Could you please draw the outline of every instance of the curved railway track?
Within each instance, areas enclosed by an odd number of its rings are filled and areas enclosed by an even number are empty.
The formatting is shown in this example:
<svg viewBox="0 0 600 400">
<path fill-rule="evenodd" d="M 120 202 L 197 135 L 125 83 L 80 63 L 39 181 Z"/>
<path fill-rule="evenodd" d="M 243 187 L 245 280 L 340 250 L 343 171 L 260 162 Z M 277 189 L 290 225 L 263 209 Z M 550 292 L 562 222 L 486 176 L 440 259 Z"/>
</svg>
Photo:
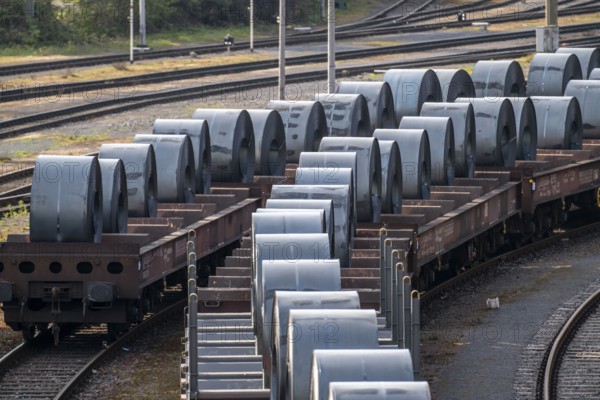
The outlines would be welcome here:
<svg viewBox="0 0 600 400">
<path fill-rule="evenodd" d="M 558 334 L 551 345 L 547 360 L 542 367 L 543 380 L 542 391 L 540 398 L 544 400 L 596 398 L 598 394 L 598 377 L 600 373 L 600 308 L 600 283 L 598 286 L 597 291 L 577 308 Z"/>
<path fill-rule="evenodd" d="M 518 20 L 527 20 L 543 18 L 545 14 L 541 8 L 529 9 L 525 12 L 516 12 L 489 18 L 476 18 L 463 22 L 458 21 L 414 25 L 406 25 L 410 22 L 426 21 L 435 18 L 445 18 L 456 14 L 455 8 L 447 8 L 442 11 L 434 10 L 426 14 L 418 13 L 400 21 L 397 17 L 388 17 L 377 22 L 365 21 L 338 27 L 337 39 L 339 40 L 378 35 L 436 30 L 451 27 L 462 27 L 469 26 L 474 22 L 483 20 L 493 23 L 508 22 Z M 22 65 L 11 65 L 0 67 L 0 76 L 6 76 L 67 68 L 73 68 L 129 61 L 129 54 L 119 54 L 69 59 L 49 62 L 33 63 Z M 137 60 L 143 60 L 170 57 L 186 56 L 193 52 L 197 54 L 207 54 L 223 51 L 223 44 L 213 44 L 209 45 L 180 47 L 175 49 L 148 51 L 137 55 Z M 300 34 L 288 35 L 286 41 L 287 45 L 313 43 L 326 41 L 327 34 L 323 30 Z M 599 11 L 597 4 L 561 9 L 561 16 L 576 15 Z M 278 46 L 278 38 L 255 40 L 254 48 Z M 247 50 L 250 42 L 239 42 L 233 47 L 235 51 Z M 499 5 L 486 5 L 487 8 L 475 7 L 468 9 L 473 11 L 488 10 Z M 507 5 L 519 2 L 512 0 L 500 4 Z M 397 26 L 400 22 L 403 26 Z M 361 29 L 365 26 L 370 28 Z"/>
<path fill-rule="evenodd" d="M 95 368 L 104 361 L 118 354 L 124 345 L 163 321 L 174 314 L 180 315 L 186 303 L 185 299 L 175 302 L 149 317 L 142 323 L 126 332 L 118 339 L 109 345 L 105 346 L 108 339 L 105 329 L 95 328 L 79 329 L 63 338 L 57 346 L 53 345 L 52 341 L 42 335 L 38 335 L 34 341 L 22 344 L 0 359 L 0 397 L 14 399 L 68 399 L 80 382 Z"/>
</svg>

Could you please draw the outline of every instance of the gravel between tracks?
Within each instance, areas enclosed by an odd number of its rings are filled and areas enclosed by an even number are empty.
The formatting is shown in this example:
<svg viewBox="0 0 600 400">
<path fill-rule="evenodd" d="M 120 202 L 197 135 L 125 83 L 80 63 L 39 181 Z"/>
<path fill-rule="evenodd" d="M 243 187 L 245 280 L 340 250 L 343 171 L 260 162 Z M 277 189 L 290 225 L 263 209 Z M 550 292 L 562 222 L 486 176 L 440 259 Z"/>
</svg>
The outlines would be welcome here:
<svg viewBox="0 0 600 400">
<path fill-rule="evenodd" d="M 582 294 L 600 275 L 600 254 L 597 249 L 600 244 L 600 232 L 584 237 L 563 241 L 554 247 L 499 266 L 439 299 L 423 310 L 423 332 L 422 336 L 423 376 L 430 382 L 434 399 L 455 400 L 484 399 L 488 400 L 533 399 L 537 372 L 541 357 L 551 339 L 579 299 L 586 298 Z M 486 308 L 486 299 L 499 297 L 500 309 L 490 309 Z"/>
</svg>

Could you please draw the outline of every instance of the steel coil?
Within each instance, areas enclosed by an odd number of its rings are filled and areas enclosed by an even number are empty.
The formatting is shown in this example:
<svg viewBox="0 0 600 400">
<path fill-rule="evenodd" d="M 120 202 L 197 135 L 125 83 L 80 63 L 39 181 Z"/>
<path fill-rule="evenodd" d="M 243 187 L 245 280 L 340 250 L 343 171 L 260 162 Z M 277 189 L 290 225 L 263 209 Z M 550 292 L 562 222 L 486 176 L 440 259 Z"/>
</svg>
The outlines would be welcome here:
<svg viewBox="0 0 600 400">
<path fill-rule="evenodd" d="M 328 400 L 431 400 L 431 396 L 428 382 L 331 382 Z"/>
<path fill-rule="evenodd" d="M 404 117 L 400 124 L 400 129 L 422 129 L 427 131 L 430 143 L 435 143 L 436 145 L 430 147 L 431 184 L 436 185 L 453 185 L 455 174 L 455 162 L 454 133 L 452 121 L 449 117 Z"/>
<path fill-rule="evenodd" d="M 416 116 L 420 115 L 422 104 L 426 102 L 438 102 L 442 101 L 442 90 L 437 76 L 433 70 L 427 69 L 390 69 L 384 75 L 383 80 L 389 84 L 392 91 L 396 114 L 396 119 L 399 123 L 404 116 Z"/>
<path fill-rule="evenodd" d="M 429 138 L 426 130 L 420 129 L 401 129 L 385 130 L 379 129 L 374 132 L 373 136 L 379 140 L 394 140 L 398 145 L 400 152 L 402 163 L 403 182 L 402 189 L 403 198 L 410 199 L 429 199 L 431 183 L 431 155 Z"/>
<path fill-rule="evenodd" d="M 577 150 L 582 148 L 583 129 L 582 116 L 579 101 L 574 97 L 552 97 L 534 96 L 531 99 L 535 108 L 538 132 L 538 149 L 562 149 Z"/>
<path fill-rule="evenodd" d="M 252 120 L 255 142 L 256 153 L 255 158 L 255 175 L 278 176 L 283 176 L 285 172 L 286 154 L 285 128 L 281 117 L 278 111 L 272 110 L 247 110 Z"/>
<path fill-rule="evenodd" d="M 102 229 L 103 233 L 126 233 L 128 224 L 128 209 L 127 184 L 124 165 L 122 161 L 118 159 L 99 159 L 102 183 L 103 220 Z"/>
<path fill-rule="evenodd" d="M 324 211 L 325 224 L 326 228 L 326 232 L 329 236 L 330 240 L 329 240 L 331 248 L 335 248 L 335 222 L 333 208 L 333 202 L 330 200 L 313 200 L 287 199 L 268 199 L 266 202 L 266 209 L 258 209 L 257 212 L 267 212 L 267 210 L 290 210 L 294 209 L 301 210 L 308 210 L 315 209 Z"/>
<path fill-rule="evenodd" d="M 470 178 L 474 177 L 475 167 L 476 139 L 475 116 L 473 106 L 469 103 L 425 103 L 422 108 L 421 116 L 434 117 L 450 117 L 454 128 L 455 152 L 455 175 L 458 177 L 465 177 Z"/>
<path fill-rule="evenodd" d="M 121 159 L 124 165 L 127 178 L 128 208 L 128 217 L 155 217 L 157 212 L 157 175 L 155 155 L 153 146 L 149 144 L 104 144 L 100 147 L 99 156 L 100 159 Z"/>
<path fill-rule="evenodd" d="M 565 47 L 561 47 L 556 50 L 556 53 L 562 53 L 573 54 L 577 57 L 582 69 L 582 79 L 588 79 L 593 69 L 600 67 L 600 51 L 596 48 L 587 48 Z"/>
<path fill-rule="evenodd" d="M 600 81 L 590 80 L 573 80 L 568 83 L 565 92 L 565 96 L 572 96 L 578 99 L 581 110 L 583 129 L 583 138 L 600 138 L 600 114 L 598 111 L 598 105 L 600 102 Z"/>
<path fill-rule="evenodd" d="M 196 193 L 201 194 L 206 194 L 210 193 L 211 181 L 211 149 L 210 136 L 207 121 L 198 119 L 158 119 L 154 121 L 153 130 L 153 134 L 174 135 L 186 135 L 190 138 L 194 155 Z"/>
<path fill-rule="evenodd" d="M 360 300 L 357 292 L 353 291 L 318 292 L 296 292 L 276 291 L 273 304 L 271 355 L 271 390 L 273 398 L 279 400 L 285 399 L 286 389 L 288 385 L 286 373 L 287 369 L 286 362 L 288 335 L 289 331 L 288 327 L 289 315 L 291 309 L 352 309 L 356 310 L 360 309 Z"/>
<path fill-rule="evenodd" d="M 97 157 L 85 156 L 51 156 L 41 155 L 36 159 L 32 181 L 30 207 L 30 242 L 92 242 L 99 243 L 101 239 L 103 218 L 102 207 L 102 185 L 100 168 Z"/>
<path fill-rule="evenodd" d="M 479 166 L 496 166 L 513 167 L 515 163 L 517 146 L 516 139 L 516 126 L 514 112 L 512 105 L 507 98 L 489 98 L 484 98 L 468 99 L 460 98 L 455 101 L 461 103 L 470 102 L 473 106 L 475 112 L 476 128 L 476 150 L 475 163 Z"/>
<path fill-rule="evenodd" d="M 371 133 L 371 124 L 368 105 L 365 97 L 360 94 L 316 94 L 314 100 L 319 102 L 323 105 L 325 112 L 327 128 L 327 136 L 359 137 L 368 137 Z"/>
<path fill-rule="evenodd" d="M 337 93 L 344 94 L 361 94 L 365 97 L 369 111 L 371 126 L 371 134 L 375 129 L 382 128 L 393 128 L 397 127 L 396 115 L 395 115 L 393 98 L 390 86 L 387 82 L 369 82 L 343 81 L 338 83 L 337 88 Z"/>
<path fill-rule="evenodd" d="M 252 121 L 247 111 L 231 109 L 198 109 L 193 113 L 193 118 L 206 120 L 208 124 L 211 140 L 212 180 L 219 182 L 240 182 L 249 183 L 253 181 L 255 164 L 255 141 Z"/>
<path fill-rule="evenodd" d="M 306 168 L 300 167 L 296 169 L 295 185 L 348 185 L 351 193 L 355 196 L 354 181 L 354 174 L 352 168 L 336 168 L 334 172 L 329 168 Z M 354 231 L 356 224 L 355 218 L 351 218 L 351 231 Z M 350 208 L 354 211 L 354 205 Z M 356 215 L 352 212 L 351 217 Z M 355 203 L 356 199 L 351 202 Z"/>
<path fill-rule="evenodd" d="M 464 69 L 436 69 L 435 72 L 439 80 L 442 92 L 442 102 L 453 102 L 457 97 L 475 98 L 475 89 L 473 81 L 470 75 Z"/>
<path fill-rule="evenodd" d="M 392 140 L 378 140 L 381 154 L 382 172 L 382 213 L 395 214 L 400 214 L 402 210 L 402 165 L 399 148 L 396 142 Z"/>
<path fill-rule="evenodd" d="M 299 162 L 299 168 L 306 168 L 315 170 L 310 175 L 314 180 L 313 184 L 317 184 L 336 185 L 343 184 L 347 185 L 347 183 L 330 183 L 329 181 L 335 182 L 339 181 L 342 182 L 345 178 L 345 173 L 339 170 L 343 168 L 352 168 L 353 184 L 349 186 L 351 195 L 350 210 L 350 230 L 354 231 L 357 221 L 357 164 L 358 154 L 349 152 L 348 153 L 334 152 L 305 152 L 301 154 Z M 308 175 L 304 174 L 303 180 L 308 178 Z"/>
<path fill-rule="evenodd" d="M 153 144 L 156 159 L 158 191 L 157 192 L 157 198 L 159 202 L 186 203 L 191 203 L 195 201 L 196 187 L 195 170 L 194 157 L 190 138 L 186 135 L 159 135 L 137 134 L 134 138 L 134 143 L 149 144 Z"/>
<path fill-rule="evenodd" d="M 381 208 L 381 157 L 378 142 L 375 138 L 340 138 L 328 137 L 322 139 L 319 149 L 319 153 L 338 152 L 343 152 L 356 153 L 356 164 L 357 166 L 355 178 L 357 183 L 356 187 L 356 204 L 357 220 L 361 222 L 377 222 L 380 220 Z"/>
<path fill-rule="evenodd" d="M 267 104 L 267 108 L 277 110 L 282 118 L 285 127 L 286 153 L 286 162 L 295 163 L 299 161 L 300 153 L 304 151 L 317 151 L 322 137 L 327 136 L 327 125 L 325 112 L 323 106 L 320 102 L 312 101 L 299 101 L 295 102 L 280 100 L 275 101 L 271 101 Z"/>
<path fill-rule="evenodd" d="M 342 267 L 350 267 L 350 248 L 352 244 L 353 236 L 351 211 L 352 195 L 348 185 L 273 185 L 271 192 L 271 199 L 303 199 L 332 200 L 334 211 L 335 234 L 334 238 L 335 240 L 334 257 L 340 260 Z"/>
<path fill-rule="evenodd" d="M 517 96 L 524 96 L 526 91 L 526 86 L 523 71 L 519 63 L 515 61 L 507 60 L 497 60 L 495 61 L 479 61 L 475 64 L 471 76 L 474 84 L 476 97 L 480 98 L 487 97 L 495 98 Z M 467 95 L 463 98 L 470 98 Z"/>
<path fill-rule="evenodd" d="M 328 400 L 329 384 L 333 382 L 378 381 L 414 381 L 413 363 L 409 349 L 377 349 L 361 350 L 317 349 L 313 351 L 311 378 L 311 400 Z"/>
<path fill-rule="evenodd" d="M 512 104 L 515 116 L 517 139 L 517 145 L 516 160 L 536 160 L 537 150 L 537 120 L 534 106 L 530 98 L 526 97 L 513 97 L 508 99 Z"/>
<path fill-rule="evenodd" d="M 270 382 L 271 372 L 271 353 L 273 313 L 273 304 L 276 291 L 341 291 L 341 276 L 339 260 L 316 261 L 312 260 L 301 260 L 293 264 L 282 261 L 264 264 L 263 270 L 262 292 L 265 300 L 261 306 L 261 312 L 263 324 L 259 330 L 258 340 L 262 339 L 263 359 L 265 382 Z"/>
<path fill-rule="evenodd" d="M 378 349 L 378 332 L 376 312 L 372 310 L 318 310 L 292 309 L 289 313 L 289 330 L 287 338 L 287 371 L 288 379 L 287 392 L 290 400 L 308 399 L 310 395 L 311 363 L 313 350 L 320 349 Z"/>
<path fill-rule="evenodd" d="M 262 270 L 265 265 L 280 260 L 292 264 L 301 260 L 310 260 L 315 261 L 331 259 L 332 254 L 328 241 L 328 236 L 323 233 L 265 233 L 263 234 L 255 234 L 254 241 L 254 261 L 255 269 L 253 277 L 254 300 L 253 307 L 255 317 L 254 321 L 260 323 L 260 317 L 257 312 L 263 304 L 262 287 Z M 257 214 L 261 216 L 270 216 L 270 214 Z"/>
<path fill-rule="evenodd" d="M 592 80 L 600 80 L 600 68 L 594 68 L 590 74 L 589 79 Z"/>
<path fill-rule="evenodd" d="M 582 79 L 581 70 L 581 66 L 577 58 L 574 54 L 558 53 L 537 53 L 533 58 L 530 64 L 527 87 L 527 96 L 563 96 L 566 87 L 569 81 L 575 79 L 579 80 Z"/>
</svg>

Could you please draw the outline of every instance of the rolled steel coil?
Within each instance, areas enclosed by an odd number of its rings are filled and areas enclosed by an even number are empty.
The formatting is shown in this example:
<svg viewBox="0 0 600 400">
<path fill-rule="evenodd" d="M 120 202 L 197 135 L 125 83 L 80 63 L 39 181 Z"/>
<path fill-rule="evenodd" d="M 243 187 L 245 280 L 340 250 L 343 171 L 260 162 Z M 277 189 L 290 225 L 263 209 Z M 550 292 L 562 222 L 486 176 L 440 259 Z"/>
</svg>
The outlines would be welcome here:
<svg viewBox="0 0 600 400">
<path fill-rule="evenodd" d="M 251 117 L 246 110 L 226 109 L 198 109 L 193 113 L 193 118 L 206 120 L 208 124 L 211 140 L 212 180 L 219 182 L 238 182 L 249 183 L 253 181 L 255 164 L 255 140 Z"/>
<path fill-rule="evenodd" d="M 527 96 L 563 96 L 566 87 L 569 81 L 575 79 L 579 80 L 583 78 L 581 74 L 582 69 L 577 57 L 573 54 L 559 53 L 537 53 L 533 58 L 530 65 L 527 86 Z"/>
<path fill-rule="evenodd" d="M 100 148 L 98 159 L 121 159 L 124 165 L 127 178 L 128 208 L 128 217 L 155 217 L 157 212 L 157 175 L 155 155 L 153 146 L 149 144 L 103 144 Z"/>
<path fill-rule="evenodd" d="M 453 185 L 455 174 L 455 164 L 454 133 L 452 121 L 449 117 L 404 117 L 400 124 L 400 129 L 422 129 L 427 131 L 430 142 L 436 144 L 430 147 L 431 155 L 431 183 L 434 185 Z"/>
<path fill-rule="evenodd" d="M 589 79 L 592 80 L 600 80 L 600 68 L 594 68 L 590 74 Z"/>
<path fill-rule="evenodd" d="M 530 98 L 526 97 L 510 97 L 509 100 L 512 104 L 515 116 L 517 139 L 517 145 L 516 160 L 536 160 L 537 150 L 537 122 L 535 108 Z"/>
<path fill-rule="evenodd" d="M 431 400 L 431 396 L 428 382 L 421 382 L 331 382 L 328 400 Z"/>
<path fill-rule="evenodd" d="M 455 101 L 461 103 L 470 102 L 473 106 L 475 112 L 476 128 L 476 152 L 475 163 L 479 166 L 496 166 L 513 167 L 515 163 L 517 146 L 516 139 L 516 125 L 513 107 L 508 98 L 489 98 L 484 98 L 468 99 L 460 98 Z"/>
<path fill-rule="evenodd" d="M 426 102 L 438 102 L 442 101 L 442 90 L 437 76 L 433 70 L 427 69 L 390 69 L 384 75 L 383 80 L 389 84 L 392 91 L 396 114 L 396 119 L 399 123 L 404 116 L 416 116 L 420 115 L 422 104 Z"/>
<path fill-rule="evenodd" d="M 356 204 L 357 220 L 361 222 L 379 222 L 381 211 L 381 184 L 382 180 L 381 171 L 381 158 L 380 151 L 377 139 L 373 138 L 341 138 L 327 137 L 322 140 L 319 148 L 319 152 L 356 152 L 356 158 L 357 171 L 355 176 L 357 184 L 356 187 Z"/>
<path fill-rule="evenodd" d="M 392 91 L 396 113 L 396 119 L 399 123 L 404 116 L 418 116 L 421 110 L 422 104 L 426 102 L 437 102 L 442 101 L 442 91 L 439 79 L 433 70 L 427 69 L 392 69 L 385 72 L 383 79 L 389 84 Z"/>
<path fill-rule="evenodd" d="M 488 97 L 495 98 L 517 96 L 524 96 L 526 91 L 526 86 L 523 71 L 519 63 L 511 60 L 497 60 L 493 61 L 479 61 L 475 64 L 471 76 L 474 84 L 476 97 L 479 98 Z M 468 96 L 460 96 L 458 97 L 469 98 Z"/>
<path fill-rule="evenodd" d="M 473 81 L 470 75 L 464 69 L 436 69 L 434 71 L 439 80 L 442 92 L 442 102 L 453 102 L 457 97 L 475 98 L 475 89 Z"/>
<path fill-rule="evenodd" d="M 582 116 L 579 101 L 574 97 L 552 97 L 534 96 L 531 99 L 535 108 L 538 132 L 538 149 L 564 149 L 577 150 L 582 148 L 583 129 Z"/>
<path fill-rule="evenodd" d="M 285 172 L 286 154 L 285 128 L 281 117 L 278 111 L 274 110 L 247 110 L 252 120 L 253 127 L 255 138 L 255 147 L 256 151 L 255 160 L 255 175 L 278 176 L 283 176 Z"/>
<path fill-rule="evenodd" d="M 296 163 L 299 161 L 300 153 L 304 151 L 310 152 L 317 151 L 322 137 L 327 136 L 327 125 L 325 112 L 323 106 L 320 102 L 312 101 L 300 101 L 294 102 L 282 100 L 277 100 L 268 102 L 267 108 L 277 110 L 282 118 L 285 128 L 286 154 L 286 161 L 290 163 Z"/>
<path fill-rule="evenodd" d="M 600 51 L 596 48 L 587 48 L 565 47 L 561 47 L 556 50 L 556 53 L 560 53 L 573 54 L 577 57 L 582 69 L 582 79 L 588 79 L 593 69 L 600 67 Z"/>
<path fill-rule="evenodd" d="M 414 381 L 413 363 L 409 349 L 372 349 L 366 350 L 358 349 L 354 350 L 350 349 L 316 349 L 313 353 L 312 361 L 311 388 L 310 400 L 328 400 L 329 384 L 333 382 L 375 381 Z"/>
<path fill-rule="evenodd" d="M 583 129 L 583 138 L 600 138 L 600 113 L 598 109 L 598 104 L 600 104 L 600 81 L 590 80 L 573 80 L 569 82 L 565 91 L 565 96 L 572 96 L 578 99 L 581 110 Z"/>
<path fill-rule="evenodd" d="M 324 309 L 328 310 L 339 309 L 347 309 L 356 310 L 360 309 L 360 300 L 357 291 L 311 292 L 296 292 L 276 291 L 273 304 L 271 353 L 271 390 L 275 399 L 284 399 L 288 385 L 286 373 L 287 369 L 286 362 L 289 327 L 288 323 L 290 310 L 295 309 Z"/>
<path fill-rule="evenodd" d="M 402 187 L 403 198 L 408 199 L 429 199 L 431 184 L 431 155 L 429 138 L 426 130 L 420 129 L 403 129 L 385 130 L 379 129 L 374 132 L 373 136 L 379 140 L 394 140 L 398 145 L 400 152 L 402 163 L 403 183 Z"/>
<path fill-rule="evenodd" d="M 402 210 L 402 165 L 399 148 L 396 142 L 392 140 L 378 140 L 381 154 L 382 172 L 382 213 L 395 214 L 400 214 Z"/>
<path fill-rule="evenodd" d="M 322 233 L 327 233 L 329 237 L 330 248 L 334 249 L 333 233 L 334 227 L 332 223 L 331 224 L 332 219 L 328 219 L 325 211 L 323 208 L 303 209 L 293 208 L 289 209 L 283 208 L 260 208 L 256 210 L 256 213 L 263 214 L 292 214 L 308 212 L 318 212 L 323 222 L 324 230 Z M 329 216 L 332 218 L 332 215 Z"/>
<path fill-rule="evenodd" d="M 289 313 L 289 330 L 287 338 L 287 370 L 288 380 L 287 391 L 290 400 L 308 399 L 310 395 L 311 363 L 313 350 L 320 349 L 378 349 L 378 331 L 376 314 L 375 310 L 318 310 L 292 309 Z M 317 335 L 307 334 L 311 328 L 319 330 Z"/>
<path fill-rule="evenodd" d="M 268 199 L 266 202 L 266 209 L 258 209 L 257 212 L 268 212 L 268 210 L 289 210 L 293 209 L 298 210 L 310 210 L 314 209 L 319 210 L 323 210 L 325 215 L 325 219 L 326 233 L 329 235 L 330 239 L 331 248 L 335 248 L 335 222 L 333 208 L 333 202 L 330 200 L 312 200 L 290 199 Z"/>
<path fill-rule="evenodd" d="M 265 264 L 263 270 L 262 292 L 265 300 L 261 306 L 261 312 L 263 324 L 258 330 L 258 340 L 262 339 L 262 353 L 265 381 L 270 383 L 271 371 L 271 354 L 270 350 L 272 341 L 271 331 L 273 320 L 273 304 L 276 291 L 293 291 L 297 292 L 306 291 L 312 292 L 317 291 L 341 291 L 341 274 L 339 260 L 316 261 L 312 260 L 301 260 L 293 264 L 281 261 Z"/>
<path fill-rule="evenodd" d="M 158 202 L 191 203 L 195 201 L 196 187 L 195 170 L 193 150 L 190 138 L 186 135 L 159 135 L 137 134 L 134 138 L 134 143 L 152 144 L 154 148 L 156 160 L 158 189 L 157 193 Z"/>
<path fill-rule="evenodd" d="M 350 214 L 350 228 L 353 233 L 357 222 L 357 163 L 358 155 L 354 152 L 343 153 L 339 152 L 305 152 L 301 154 L 299 162 L 299 168 L 306 168 L 316 170 L 310 174 L 314 179 L 314 184 L 325 184 L 320 182 L 328 182 L 327 185 L 340 184 L 348 184 L 346 183 L 329 183 L 330 180 L 334 182 L 338 181 L 343 182 L 345 178 L 345 172 L 339 170 L 343 168 L 352 168 L 353 183 L 349 188 L 351 193 Z M 304 180 L 308 176 L 304 174 Z"/>
<path fill-rule="evenodd" d="M 128 224 L 128 211 L 127 180 L 124 165 L 122 161 L 118 159 L 99 159 L 99 165 L 101 173 L 102 183 L 103 220 L 102 229 L 103 233 L 126 233 Z"/>
<path fill-rule="evenodd" d="M 475 116 L 473 106 L 469 103 L 425 103 L 422 108 L 421 116 L 434 117 L 450 117 L 454 128 L 455 152 L 455 173 L 456 177 L 465 177 L 470 178 L 474 177 L 475 167 L 476 139 Z"/>
<path fill-rule="evenodd" d="M 371 134 L 375 129 L 382 128 L 387 128 L 392 129 L 397 127 L 398 123 L 396 120 L 393 98 L 390 86 L 387 82 L 369 82 L 343 81 L 338 83 L 337 88 L 337 93 L 344 94 L 361 94 L 365 97 L 369 111 L 371 126 Z"/>
<path fill-rule="evenodd" d="M 351 210 L 352 196 L 348 185 L 273 185 L 271 192 L 271 199 L 301 199 L 332 200 L 334 209 L 335 239 L 334 257 L 340 260 L 341 265 L 345 268 L 350 266 L 350 249 L 353 239 Z"/>
<path fill-rule="evenodd" d="M 319 102 L 323 105 L 325 112 L 327 128 L 327 136 L 362 137 L 368 137 L 371 133 L 371 124 L 368 105 L 364 96 L 360 94 L 316 94 L 314 100 Z"/>
<path fill-rule="evenodd" d="M 263 303 L 262 284 L 262 272 L 264 265 L 277 261 L 281 261 L 293 264 L 301 260 L 310 260 L 314 261 L 331 259 L 332 255 L 328 240 L 328 235 L 321 233 L 280 233 L 272 234 L 269 233 L 265 234 L 256 234 L 254 241 L 254 257 L 255 273 L 253 277 L 253 310 L 255 322 L 259 327 L 261 323 L 259 310 Z M 262 349 L 258 347 L 259 354 Z M 270 214 L 259 214 L 267 216 Z M 262 345 L 257 342 L 257 346 Z"/>
<path fill-rule="evenodd" d="M 196 193 L 201 194 L 206 194 L 210 193 L 211 181 L 211 149 L 210 136 L 207 121 L 198 119 L 158 119 L 154 121 L 153 130 L 153 134 L 169 135 L 186 135 L 190 138 L 194 155 L 195 175 Z"/>
<path fill-rule="evenodd" d="M 32 181 L 30 207 L 30 242 L 92 242 L 99 243 L 101 239 L 103 218 L 102 207 L 102 181 L 98 159 L 90 156 L 51 156 L 41 155 L 36 159 Z"/>
</svg>

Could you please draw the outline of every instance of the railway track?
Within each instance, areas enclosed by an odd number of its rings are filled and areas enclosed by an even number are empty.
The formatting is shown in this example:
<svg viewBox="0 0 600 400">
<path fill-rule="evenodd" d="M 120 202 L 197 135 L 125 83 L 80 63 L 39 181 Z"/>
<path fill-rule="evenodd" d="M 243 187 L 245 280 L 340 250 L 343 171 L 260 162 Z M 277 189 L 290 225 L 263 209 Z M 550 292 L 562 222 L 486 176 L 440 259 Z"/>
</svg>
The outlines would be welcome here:
<svg viewBox="0 0 600 400">
<path fill-rule="evenodd" d="M 472 22 L 483 21 L 494 23 L 508 22 L 518 20 L 527 20 L 543 18 L 544 14 L 541 8 L 524 12 L 516 12 L 491 18 L 477 18 L 462 22 L 449 22 L 405 25 L 413 21 L 426 21 L 430 19 L 447 17 L 455 14 L 456 10 L 452 8 L 442 10 L 434 10 L 426 14 L 417 13 L 415 17 L 408 17 L 400 21 L 397 17 L 388 17 L 375 24 L 373 20 L 360 22 L 338 27 L 337 40 L 349 39 L 377 35 L 428 31 L 442 29 L 449 27 L 463 27 L 470 26 Z M 79 58 L 57 61 L 0 67 L 0 76 L 6 76 L 67 68 L 73 68 L 129 61 L 128 54 L 124 53 L 113 55 Z M 199 54 L 207 54 L 223 51 L 223 46 L 218 44 L 199 46 L 188 46 L 175 49 L 150 51 L 139 54 L 137 60 L 158 59 L 156 58 L 187 56 L 192 52 Z M 326 41 L 327 34 L 323 30 L 302 34 L 288 35 L 286 41 L 288 45 L 297 44 L 313 43 Z M 590 13 L 598 11 L 598 5 L 592 5 L 568 8 L 560 11 L 562 16 Z M 272 38 L 254 41 L 254 48 L 278 46 L 278 38 Z M 237 42 L 233 50 L 238 51 L 249 49 L 249 42 Z M 473 12 L 491 9 L 498 5 L 477 6 L 469 9 Z M 512 0 L 501 4 L 506 5 L 518 3 L 518 1 Z M 360 29 L 364 26 L 370 26 L 366 29 Z M 397 26 L 400 22 L 403 26 Z"/>
<path fill-rule="evenodd" d="M 597 291 L 578 307 L 557 335 L 552 344 L 546 361 L 541 370 L 543 377 L 542 392 L 539 398 L 545 400 L 594 398 L 598 396 L 598 377 L 600 373 L 600 308 L 600 284 L 598 284 Z"/>
<path fill-rule="evenodd" d="M 185 300 L 178 300 L 154 314 L 107 346 L 108 336 L 105 328 L 95 327 L 78 329 L 62 338 L 58 345 L 54 345 L 52 339 L 45 335 L 38 335 L 34 341 L 24 343 L 20 345 L 0 360 L 0 399 L 68 399 L 80 382 L 94 369 L 103 362 L 118 354 L 124 345 L 163 321 L 173 315 L 180 315 L 185 305 Z"/>
<path fill-rule="evenodd" d="M 87 92 L 102 93 L 103 90 L 119 87 L 132 88 L 131 93 L 136 86 L 227 74 L 232 74 L 274 68 L 279 64 L 277 59 L 226 65 L 222 65 L 148 74 L 122 78 L 110 79 L 55 85 L 37 86 L 33 88 L 24 87 L 17 89 L 3 91 L 0 95 L 0 102 L 22 101 L 33 98 L 42 99 L 47 97 L 62 98 L 71 98 L 74 93 Z M 473 37 L 454 39 L 446 39 L 365 49 L 337 52 L 336 60 L 349 60 L 374 56 L 427 51 L 450 47 L 462 47 L 491 42 L 502 42 L 535 37 L 535 30 L 523 30 L 515 32 L 490 33 Z M 293 57 L 286 60 L 286 64 L 290 66 L 322 62 L 327 61 L 327 53 L 321 53 L 312 55 Z M 574 34 L 597 28 L 597 24 L 589 23 L 566 26 L 561 29 L 562 34 Z M 18 124 L 29 117 L 18 119 L 8 120 L 0 123 L 0 129 L 4 129 Z"/>
</svg>

